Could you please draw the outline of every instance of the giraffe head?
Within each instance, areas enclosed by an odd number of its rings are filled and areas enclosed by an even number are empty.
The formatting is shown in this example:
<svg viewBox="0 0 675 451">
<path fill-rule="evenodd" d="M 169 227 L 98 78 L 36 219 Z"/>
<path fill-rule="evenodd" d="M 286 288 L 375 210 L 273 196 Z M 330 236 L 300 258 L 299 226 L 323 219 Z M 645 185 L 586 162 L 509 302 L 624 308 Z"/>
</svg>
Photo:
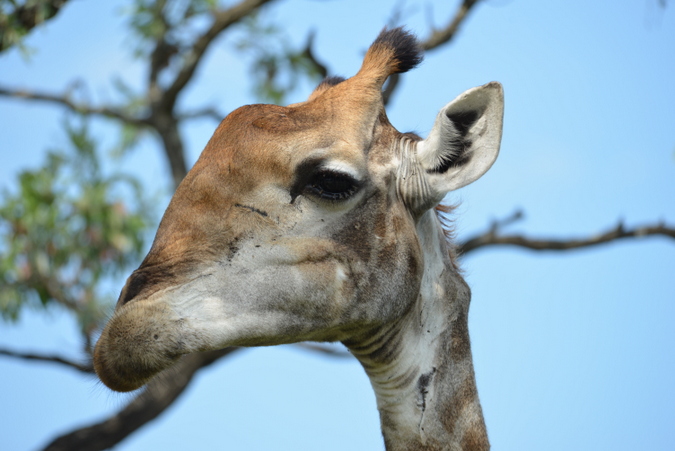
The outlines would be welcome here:
<svg viewBox="0 0 675 451">
<path fill-rule="evenodd" d="M 416 229 L 417 221 L 439 203 L 446 193 L 476 180 L 493 164 L 499 150 L 503 105 L 501 86 L 495 82 L 466 92 L 441 110 L 429 136 L 423 140 L 415 135 L 400 133 L 387 121 L 380 89 L 389 75 L 411 69 L 422 60 L 416 39 L 401 28 L 383 31 L 369 49 L 358 74 L 346 80 L 328 78 L 305 102 L 284 107 L 271 105 L 249 105 L 237 109 L 222 121 L 194 167 L 177 189 L 163 217 L 150 252 L 123 288 L 115 312 L 96 345 L 94 360 L 97 375 L 114 391 L 134 391 L 186 353 L 235 346 L 273 345 L 302 341 L 342 341 L 399 319 L 418 298 L 424 267 L 423 250 Z"/>
</svg>

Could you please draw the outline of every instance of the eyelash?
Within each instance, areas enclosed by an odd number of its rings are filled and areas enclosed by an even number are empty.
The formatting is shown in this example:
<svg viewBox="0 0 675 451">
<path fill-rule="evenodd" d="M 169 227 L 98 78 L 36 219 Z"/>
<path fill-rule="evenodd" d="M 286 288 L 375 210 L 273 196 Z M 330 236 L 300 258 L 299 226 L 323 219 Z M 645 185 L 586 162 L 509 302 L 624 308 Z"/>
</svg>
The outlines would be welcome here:
<svg viewBox="0 0 675 451">
<path fill-rule="evenodd" d="M 334 201 L 342 201 L 347 199 L 354 195 L 359 190 L 359 185 L 357 181 L 350 176 L 340 172 L 326 170 L 322 170 L 313 175 L 304 189 L 311 194 L 315 195 L 327 200 Z"/>
</svg>

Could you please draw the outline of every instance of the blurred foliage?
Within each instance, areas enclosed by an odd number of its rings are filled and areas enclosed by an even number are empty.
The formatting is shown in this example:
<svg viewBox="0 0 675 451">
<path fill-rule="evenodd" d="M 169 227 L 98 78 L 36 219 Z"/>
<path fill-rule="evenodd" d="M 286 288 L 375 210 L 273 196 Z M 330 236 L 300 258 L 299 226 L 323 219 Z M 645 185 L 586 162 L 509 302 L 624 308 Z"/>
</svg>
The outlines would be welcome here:
<svg viewBox="0 0 675 451">
<path fill-rule="evenodd" d="M 75 124 L 66 121 L 65 128 L 71 149 L 67 151 L 48 151 L 44 166 L 34 170 L 25 170 L 18 175 L 18 187 L 12 192 L 5 189 L 1 197 L 0 212 L 0 312 L 5 320 L 17 320 L 22 310 L 29 306 L 45 307 L 56 305 L 67 309 L 76 315 L 85 337 L 89 338 L 102 319 L 105 310 L 110 304 L 111 296 L 101 292 L 101 283 L 128 270 L 130 265 L 139 263 L 144 249 L 144 231 L 152 221 L 147 204 L 143 200 L 143 192 L 137 181 L 127 175 L 106 175 L 101 169 L 95 143 L 90 136 L 86 121 Z"/>
<path fill-rule="evenodd" d="M 130 117 L 140 117 L 146 115 L 147 111 L 147 101 L 146 96 L 139 94 L 120 77 L 114 77 L 112 80 L 113 87 L 118 95 L 122 99 L 118 107 L 120 111 Z M 129 151 L 134 149 L 143 137 L 147 135 L 148 129 L 128 122 L 120 122 L 118 130 L 119 130 L 117 142 L 112 149 L 112 156 L 116 158 L 124 156 Z"/>
<path fill-rule="evenodd" d="M 281 104 L 289 92 L 296 88 L 301 79 L 306 79 L 316 82 L 325 77 L 325 68 L 312 57 L 310 47 L 312 35 L 304 47 L 293 46 L 289 37 L 281 27 L 265 22 L 265 11 L 259 11 L 239 21 L 235 48 L 247 58 L 251 59 L 249 66 L 253 84 L 253 92 L 260 100 Z M 212 15 L 217 12 L 220 6 L 216 0 L 135 0 L 132 6 L 126 11 L 130 18 L 129 24 L 134 36 L 134 55 L 139 58 L 152 58 L 152 67 L 159 71 L 168 68 L 169 72 L 181 66 L 182 62 L 192 57 L 190 51 L 196 37 L 206 29 L 213 20 Z"/>
<path fill-rule="evenodd" d="M 314 59 L 311 53 L 311 45 L 313 41 L 313 35 L 309 35 L 306 46 L 299 48 L 292 46 L 289 38 L 283 29 L 274 24 L 266 24 L 259 13 L 246 18 L 241 22 L 242 32 L 241 36 L 236 43 L 236 49 L 252 59 L 249 69 L 254 82 L 253 91 L 260 100 L 282 105 L 287 94 L 294 90 L 303 78 L 311 81 L 318 82 L 326 76 L 326 69 Z"/>
<path fill-rule="evenodd" d="M 192 43 L 201 25 L 208 22 L 208 16 L 218 8 L 218 0 L 134 0 L 131 6 L 125 11 L 129 17 L 129 25 L 137 43 L 136 55 L 140 57 L 148 56 L 157 44 L 162 41 L 172 46 L 176 46 L 185 49 Z"/>
<path fill-rule="evenodd" d="M 0 51 L 4 50 L 14 45 L 18 45 L 25 53 L 26 49 L 21 45 L 22 38 L 33 28 L 54 17 L 63 6 L 67 0 L 26 0 L 22 1 L 12 0 L 0 0 Z"/>
</svg>

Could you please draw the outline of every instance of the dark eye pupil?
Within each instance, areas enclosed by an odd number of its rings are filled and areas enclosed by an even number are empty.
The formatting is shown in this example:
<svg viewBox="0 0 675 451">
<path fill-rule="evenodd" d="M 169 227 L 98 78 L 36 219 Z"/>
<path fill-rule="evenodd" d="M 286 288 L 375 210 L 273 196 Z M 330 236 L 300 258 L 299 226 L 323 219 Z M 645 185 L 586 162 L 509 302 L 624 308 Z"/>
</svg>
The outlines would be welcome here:
<svg viewBox="0 0 675 451">
<path fill-rule="evenodd" d="M 307 186 L 308 190 L 324 198 L 332 200 L 342 200 L 348 198 L 356 192 L 357 188 L 356 182 L 352 178 L 348 176 L 331 172 L 321 172 L 316 174 Z"/>
<path fill-rule="evenodd" d="M 353 186 L 350 180 L 341 177 L 337 177 L 332 175 L 324 175 L 322 174 L 319 179 L 317 184 L 325 191 L 336 193 L 341 192 L 347 191 Z"/>
</svg>

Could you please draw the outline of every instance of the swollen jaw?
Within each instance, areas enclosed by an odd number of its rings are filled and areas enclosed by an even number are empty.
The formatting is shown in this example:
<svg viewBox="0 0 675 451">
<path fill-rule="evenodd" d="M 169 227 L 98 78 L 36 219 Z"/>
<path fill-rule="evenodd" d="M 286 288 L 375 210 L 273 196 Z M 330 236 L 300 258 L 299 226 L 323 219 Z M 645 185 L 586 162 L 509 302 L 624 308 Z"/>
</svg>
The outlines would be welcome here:
<svg viewBox="0 0 675 451">
<path fill-rule="evenodd" d="M 181 321 L 174 316 L 168 307 L 156 304 L 148 305 L 143 301 L 137 301 L 126 305 L 113 317 L 104 330 L 96 346 L 94 353 L 94 368 L 101 381 L 112 390 L 120 392 L 132 391 L 141 387 L 158 373 L 174 364 L 181 355 L 187 352 L 180 337 Z"/>
</svg>

